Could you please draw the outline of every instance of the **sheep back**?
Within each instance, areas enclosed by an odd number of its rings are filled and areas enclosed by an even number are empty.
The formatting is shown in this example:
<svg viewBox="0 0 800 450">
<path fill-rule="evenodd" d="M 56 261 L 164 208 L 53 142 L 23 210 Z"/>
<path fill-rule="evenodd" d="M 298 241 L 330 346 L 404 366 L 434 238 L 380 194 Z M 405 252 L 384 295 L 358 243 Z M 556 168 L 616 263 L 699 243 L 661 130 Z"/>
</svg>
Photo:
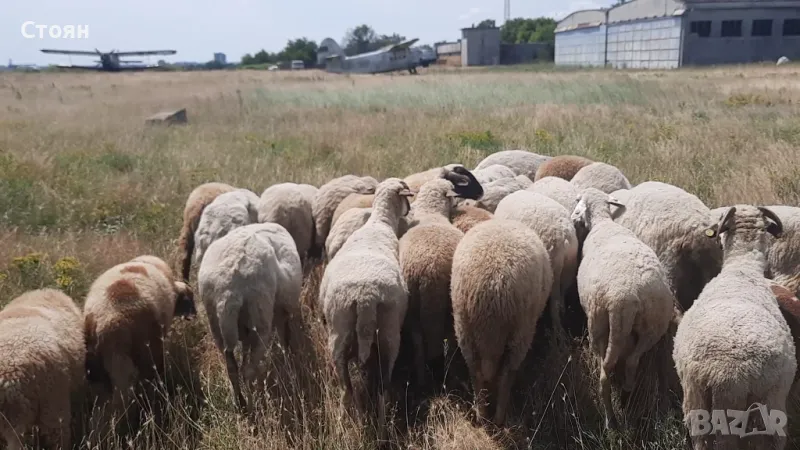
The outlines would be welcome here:
<svg viewBox="0 0 800 450">
<path fill-rule="evenodd" d="M 580 190 L 592 187 L 608 194 L 620 189 L 631 189 L 631 184 L 622 172 L 616 166 L 601 162 L 594 162 L 580 169 L 573 177 L 570 181 Z"/>
<path fill-rule="evenodd" d="M 564 179 L 556 177 L 549 176 L 541 178 L 533 183 L 530 187 L 526 188 L 526 190 L 538 193 L 546 196 L 556 201 L 563 206 L 569 211 L 573 211 L 578 202 L 577 198 L 581 191 L 575 185 Z"/>
<path fill-rule="evenodd" d="M 558 155 L 540 165 L 533 180 L 535 182 L 541 179 L 549 176 L 556 177 L 569 181 L 573 178 L 578 171 L 584 167 L 594 162 L 593 160 L 583 157 L 575 155 Z"/>
<path fill-rule="evenodd" d="M 258 203 L 258 222 L 262 223 L 267 222 L 276 223 L 284 227 L 291 235 L 295 243 L 299 255 L 304 258 L 315 244 L 316 230 L 313 215 L 313 203 L 317 190 L 315 186 L 290 183 L 281 183 L 270 186 L 262 194 Z"/>
<path fill-rule="evenodd" d="M 463 233 L 467 232 L 477 224 L 490 219 L 494 216 L 491 212 L 476 206 L 474 201 L 467 201 L 455 207 L 451 216 L 452 224 Z"/>
<path fill-rule="evenodd" d="M 331 227 L 333 215 L 340 202 L 352 193 L 369 194 L 374 193 L 378 183 L 376 179 L 368 176 L 362 177 L 354 175 L 346 175 L 332 180 L 320 187 L 314 201 L 312 212 L 315 220 L 316 238 L 320 243 L 325 242 Z"/>
<path fill-rule="evenodd" d="M 541 155 L 524 150 L 504 150 L 489 155 L 476 165 L 475 170 L 479 170 L 497 164 L 505 166 L 513 170 L 516 175 L 524 175 L 533 180 L 540 165 L 549 160 L 551 156 Z"/>
</svg>

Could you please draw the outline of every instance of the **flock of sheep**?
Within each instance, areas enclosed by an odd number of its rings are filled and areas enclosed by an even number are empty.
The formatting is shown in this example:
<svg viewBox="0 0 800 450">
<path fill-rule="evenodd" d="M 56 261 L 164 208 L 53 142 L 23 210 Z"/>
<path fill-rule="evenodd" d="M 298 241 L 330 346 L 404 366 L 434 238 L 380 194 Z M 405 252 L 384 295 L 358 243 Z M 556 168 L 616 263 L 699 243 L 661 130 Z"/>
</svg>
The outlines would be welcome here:
<svg viewBox="0 0 800 450">
<path fill-rule="evenodd" d="M 202 302 L 215 343 L 225 361 L 235 403 L 246 413 L 253 400 L 244 395 L 242 385 L 264 380 L 268 347 L 274 336 L 282 347 L 291 349 L 292 321 L 300 320 L 300 289 L 311 265 L 325 261 L 316 310 L 328 332 L 328 349 L 342 387 L 342 403 L 366 414 L 366 395 L 375 399 L 379 434 L 385 435 L 388 388 L 402 346 L 412 354 L 412 385 L 425 385 L 425 366 L 444 355 L 444 341 L 456 342 L 469 369 L 477 418 L 504 425 L 516 373 L 536 336 L 538 320 L 547 310 L 555 338 L 564 337 L 563 314 L 568 290 L 576 286 L 580 304 L 588 320 L 589 345 L 599 360 L 601 404 L 607 429 L 620 427 L 611 406 L 611 373 L 619 371 L 624 392 L 633 389 L 640 359 L 663 339 L 674 339 L 674 351 L 664 370 L 677 370 L 683 393 L 683 415 L 692 410 L 745 409 L 754 401 L 784 412 L 797 369 L 800 242 L 793 238 L 800 226 L 800 207 L 736 205 L 712 210 L 682 188 L 653 180 L 633 186 L 615 166 L 572 155 L 549 157 L 522 150 L 507 150 L 490 155 L 471 170 L 455 163 L 398 179 L 345 175 L 319 187 L 285 182 L 268 187 L 261 195 L 222 183 L 207 183 L 196 188 L 187 199 L 180 238 L 181 280 L 161 258 L 144 255 L 109 269 L 92 284 L 82 311 L 62 292 L 46 289 L 24 293 L 0 311 L 0 431 L 10 449 L 20 448 L 19 435 L 38 425 L 44 443 L 69 448 L 70 394 L 86 384 L 103 387 L 115 411 L 125 406 L 130 385 L 163 374 L 163 341 L 174 317 L 196 315 L 194 296 Z M 348 365 L 354 360 L 366 378 L 365 391 L 354 392 Z M 195 293 L 188 283 L 192 265 L 198 266 Z M 694 449 L 707 448 L 708 442 L 695 436 Z M 238 363 L 234 351 L 241 342 L 243 358 Z M 775 435 L 775 443 L 782 449 L 786 439 Z"/>
</svg>

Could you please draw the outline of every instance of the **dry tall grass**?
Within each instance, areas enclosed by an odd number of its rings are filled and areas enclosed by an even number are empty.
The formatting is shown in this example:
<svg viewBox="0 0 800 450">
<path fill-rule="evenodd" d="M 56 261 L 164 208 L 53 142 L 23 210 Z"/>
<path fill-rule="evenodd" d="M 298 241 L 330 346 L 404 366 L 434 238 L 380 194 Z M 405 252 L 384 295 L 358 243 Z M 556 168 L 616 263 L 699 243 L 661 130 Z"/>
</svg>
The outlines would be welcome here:
<svg viewBox="0 0 800 450">
<path fill-rule="evenodd" d="M 798 204 L 800 188 L 800 85 L 796 66 L 653 72 L 575 72 L 449 71 L 419 76 L 337 76 L 319 73 L 228 72 L 139 74 L 0 74 L 0 304 L 29 289 L 56 285 L 81 302 L 92 279 L 112 265 L 146 252 L 173 259 L 183 203 L 193 187 L 207 181 L 222 181 L 261 193 L 269 184 L 285 181 L 319 184 L 347 172 L 396 177 L 457 160 L 471 167 L 487 154 L 505 148 L 525 148 L 545 154 L 579 154 L 618 165 L 634 183 L 655 179 L 675 184 L 695 193 L 711 207 L 739 202 Z M 339 391 L 325 348 L 324 331 L 312 311 L 320 269 L 307 280 L 302 300 L 307 307 L 302 331 L 310 338 L 291 354 L 272 352 L 277 374 L 255 436 L 235 413 L 222 360 L 213 345 L 204 320 L 176 324 L 171 337 L 168 376 L 162 394 L 168 405 L 164 421 L 143 420 L 133 433 L 102 437 L 84 429 L 80 435 L 120 448 L 349 448 L 374 448 L 373 430 L 338 407 Z M 467 414 L 471 395 L 458 380 L 464 380 L 454 343 L 449 344 L 447 371 L 449 391 L 439 389 L 424 402 L 405 385 L 402 367 L 398 375 L 399 404 L 392 438 L 395 448 L 465 449 L 520 448 L 547 449 L 678 448 L 684 439 L 675 397 L 665 412 L 658 409 L 653 377 L 645 377 L 627 406 L 628 433 L 605 435 L 596 400 L 596 372 L 583 338 L 576 337 L 569 348 L 550 348 L 546 328 L 542 327 L 518 380 L 508 429 L 476 429 Z M 170 128 L 145 128 L 145 116 L 175 107 L 187 107 L 190 125 Z"/>
</svg>

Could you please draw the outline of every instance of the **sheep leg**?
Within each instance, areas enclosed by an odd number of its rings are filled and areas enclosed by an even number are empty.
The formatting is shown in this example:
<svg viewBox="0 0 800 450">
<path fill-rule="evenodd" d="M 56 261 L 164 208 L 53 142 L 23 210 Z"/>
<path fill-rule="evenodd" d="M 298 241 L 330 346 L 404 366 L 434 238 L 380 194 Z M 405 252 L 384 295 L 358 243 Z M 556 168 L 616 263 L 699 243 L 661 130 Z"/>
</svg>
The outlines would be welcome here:
<svg viewBox="0 0 800 450">
<path fill-rule="evenodd" d="M 711 411 L 711 402 L 707 398 L 705 390 L 701 387 L 696 385 L 690 380 L 682 380 L 682 390 L 684 395 L 682 404 L 687 440 L 693 450 L 709 450 L 709 438 L 703 435 L 695 436 L 691 436 L 690 411 L 697 410 Z"/>
<path fill-rule="evenodd" d="M 790 390 L 790 388 L 782 392 L 775 388 L 767 397 L 763 403 L 767 406 L 770 411 L 774 410 L 779 411 L 786 412 L 786 400 Z M 772 448 L 776 450 L 783 450 L 787 443 L 787 436 L 781 436 L 776 432 L 771 436 L 765 436 L 765 441 L 770 440 L 772 441 Z M 783 431 L 788 436 L 788 429 L 785 427 L 786 423 L 779 425 L 784 425 Z M 769 448 L 769 446 L 765 444 L 765 448 Z M 791 388 L 791 384 L 787 387 Z"/>
<path fill-rule="evenodd" d="M 631 392 L 635 386 L 636 380 L 636 374 L 641 356 L 647 351 L 657 344 L 661 337 L 655 334 L 646 332 L 643 334 L 638 334 L 636 344 L 633 350 L 625 360 L 625 370 L 623 390 L 627 392 Z M 664 373 L 660 375 L 663 379 L 668 374 Z"/>
<path fill-rule="evenodd" d="M 341 399 L 342 408 L 349 409 L 354 406 L 358 411 L 363 413 L 363 407 L 360 401 L 354 401 L 353 387 L 348 366 L 348 357 L 350 352 L 350 348 L 353 344 L 353 335 L 349 329 L 343 333 L 338 332 L 336 328 L 331 328 L 328 340 L 328 345 L 332 358 L 335 363 L 337 375 L 344 388 Z"/>
<path fill-rule="evenodd" d="M 419 386 L 419 389 L 423 389 L 426 385 L 425 374 L 425 348 L 424 344 L 423 333 L 417 321 L 415 321 L 411 326 L 411 338 L 413 346 L 414 358 L 414 362 L 417 382 Z"/>
<path fill-rule="evenodd" d="M 236 400 L 236 404 L 242 413 L 244 413 L 246 409 L 246 402 L 241 390 L 239 374 L 239 368 L 234 353 L 234 349 L 225 349 L 224 352 L 227 373 L 231 384 L 232 390 Z"/>
<path fill-rule="evenodd" d="M 9 450 L 23 450 L 23 444 L 21 440 L 22 430 L 16 430 L 8 426 L 4 426 L 2 434 L 6 444 L 6 448 Z"/>
<path fill-rule="evenodd" d="M 379 439 L 384 442 L 387 438 L 386 404 L 392 404 L 391 383 L 394 366 L 400 349 L 401 339 L 401 329 L 404 314 L 400 314 L 399 308 L 395 305 L 379 305 L 378 318 L 378 344 L 379 372 L 380 376 L 379 383 L 376 387 L 378 404 L 379 431 Z"/>
<path fill-rule="evenodd" d="M 40 436 L 42 448 L 51 449 L 69 450 L 72 444 L 71 427 L 71 405 L 69 395 L 66 395 L 55 405 L 41 409 L 41 419 Z"/>
<path fill-rule="evenodd" d="M 607 373 L 614 369 L 608 367 L 602 358 L 600 360 L 600 378 L 599 382 L 600 388 L 600 395 L 602 402 L 605 421 L 605 426 L 606 430 L 614 430 L 620 428 L 614 413 L 611 398 L 611 381 Z"/>
</svg>

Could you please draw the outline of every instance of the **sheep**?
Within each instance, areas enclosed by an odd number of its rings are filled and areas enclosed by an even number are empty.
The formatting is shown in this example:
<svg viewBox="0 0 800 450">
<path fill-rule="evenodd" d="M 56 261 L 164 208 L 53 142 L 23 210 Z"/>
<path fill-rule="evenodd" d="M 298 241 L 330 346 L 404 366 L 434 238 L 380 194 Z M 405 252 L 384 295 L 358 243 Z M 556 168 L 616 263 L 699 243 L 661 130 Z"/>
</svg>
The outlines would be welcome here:
<svg viewBox="0 0 800 450">
<path fill-rule="evenodd" d="M 577 203 L 577 199 L 580 193 L 580 189 L 568 181 L 561 178 L 551 176 L 547 176 L 539 179 L 526 189 L 526 190 L 542 194 L 555 200 L 569 211 L 573 211 Z"/>
<path fill-rule="evenodd" d="M 505 166 L 513 170 L 516 175 L 524 175 L 533 181 L 539 166 L 553 157 L 538 154 L 524 150 L 504 150 L 489 155 L 476 165 L 474 170 L 478 171 L 487 167 L 497 164 Z"/>
<path fill-rule="evenodd" d="M 502 199 L 514 192 L 528 188 L 533 184 L 527 176 L 523 175 L 519 175 L 514 178 L 503 178 L 483 185 L 484 191 L 483 197 L 475 203 L 476 206 L 493 213 Z"/>
<path fill-rule="evenodd" d="M 769 280 L 771 285 L 771 290 L 777 301 L 783 316 L 789 327 L 794 340 L 795 348 L 795 359 L 800 362 L 800 299 L 789 289 L 777 283 L 773 280 Z M 800 375 L 796 370 L 795 375 L 795 381 Z"/>
<path fill-rule="evenodd" d="M 470 202 L 463 202 L 455 207 L 451 216 L 453 225 L 461 231 L 465 233 L 479 223 L 491 219 L 494 215 L 490 212 L 476 206 L 474 201 Z"/>
<path fill-rule="evenodd" d="M 328 345 L 340 381 L 344 386 L 342 401 L 345 406 L 351 406 L 354 398 L 347 363 L 355 358 L 367 377 L 368 390 L 377 395 L 378 405 L 379 435 L 384 437 L 386 429 L 385 404 L 394 366 L 400 346 L 402 324 L 407 311 L 408 297 L 407 288 L 398 259 L 398 230 L 400 218 L 408 214 L 410 207 L 407 197 L 412 195 L 406 183 L 397 178 L 388 178 L 378 185 L 371 215 L 365 224 L 352 234 L 327 266 L 321 281 L 318 301 L 329 334 Z M 362 414 L 367 411 L 357 395 L 355 405 Z"/>
<path fill-rule="evenodd" d="M 317 257 L 322 244 L 316 242 L 316 228 L 312 211 L 312 206 L 318 190 L 315 186 L 306 184 L 286 183 L 280 183 L 271 186 L 264 190 L 257 205 L 258 215 L 257 222 L 262 223 L 268 222 L 280 224 L 290 233 L 294 241 L 301 260 L 307 260 L 312 257 Z"/>
<path fill-rule="evenodd" d="M 601 162 L 595 162 L 582 168 L 574 175 L 570 181 L 573 184 L 579 189 L 583 189 L 593 187 L 604 192 L 609 194 L 620 189 L 631 189 L 631 184 L 625 176 L 619 169 L 612 165 Z"/>
<path fill-rule="evenodd" d="M 366 194 L 352 193 L 347 196 L 337 207 L 333 215 L 331 223 L 331 230 L 335 226 L 339 218 L 346 212 L 351 209 L 364 208 L 371 208 L 374 200 L 374 194 Z"/>
<path fill-rule="evenodd" d="M 246 189 L 237 189 L 233 191 L 221 194 L 205 207 L 195 233 L 194 241 L 195 245 L 195 265 L 201 264 L 205 251 L 211 243 L 225 235 L 235 228 L 259 222 L 259 212 L 258 208 L 260 199 L 255 193 Z"/>
<path fill-rule="evenodd" d="M 435 179 L 422 186 L 411 209 L 417 224 L 399 239 L 399 260 L 408 290 L 408 309 L 404 324 L 404 334 L 412 342 L 415 372 L 420 387 L 425 385 L 424 369 L 426 362 L 444 355 L 444 339 L 452 335 L 450 291 L 450 281 L 453 253 L 464 233 L 450 223 L 454 197 L 477 199 L 484 193 L 482 187 L 471 173 L 462 167 L 458 167 L 451 171 L 444 169 L 443 179 Z"/>
<path fill-rule="evenodd" d="M 342 246 L 353 233 L 367 222 L 372 212 L 372 208 L 351 208 L 344 212 L 332 227 L 325 244 L 325 260 L 328 262 L 333 258 Z M 397 237 L 400 238 L 411 228 L 416 224 L 410 214 L 400 218 Z"/>
<path fill-rule="evenodd" d="M 223 183 L 215 182 L 211 182 L 200 185 L 192 191 L 186 201 L 183 213 L 183 223 L 179 237 L 179 252 L 181 256 L 181 270 L 182 278 L 185 282 L 189 281 L 193 255 L 194 253 L 194 236 L 204 208 L 214 200 L 218 195 L 235 190 L 233 186 Z"/>
<path fill-rule="evenodd" d="M 368 176 L 361 177 L 354 175 L 346 175 L 332 180 L 320 187 L 315 197 L 312 208 L 312 212 L 315 222 L 316 236 L 316 240 L 322 245 L 326 240 L 332 224 L 333 215 L 340 202 L 352 193 L 369 194 L 374 193 L 378 183 L 375 178 Z"/>
<path fill-rule="evenodd" d="M 188 318 L 196 315 L 193 292 L 187 284 L 176 280 L 170 267 L 161 259 L 152 255 L 143 255 L 129 261 L 114 266 L 103 273 L 90 286 L 84 305 L 83 313 L 84 331 L 86 338 L 86 363 L 89 383 L 101 385 L 111 395 L 115 390 L 112 407 L 117 412 L 127 398 L 129 389 L 133 386 L 137 372 L 140 380 L 153 381 L 164 375 L 164 353 L 163 346 L 174 317 Z"/>
<path fill-rule="evenodd" d="M 573 155 L 558 155 L 540 165 L 533 180 L 535 182 L 545 177 L 551 176 L 561 178 L 569 182 L 580 169 L 596 161 L 581 156 Z"/>
<path fill-rule="evenodd" d="M 667 272 L 670 285 L 681 306 L 684 310 L 688 309 L 708 281 L 718 274 L 721 267 L 722 252 L 711 228 L 718 220 L 713 220 L 709 209 L 700 199 L 678 187 L 661 182 L 647 181 L 625 191 L 616 191 L 612 194 L 619 199 L 624 198 L 624 207 L 613 211 L 614 221 L 632 230 L 636 236 L 655 251 Z"/>
<path fill-rule="evenodd" d="M 783 316 L 768 279 L 764 277 L 768 264 L 768 255 L 773 238 L 782 238 L 783 225 L 777 215 L 768 208 L 749 205 L 734 205 L 729 208 L 715 227 L 716 236 L 723 250 L 723 262 L 721 272 L 707 284 L 679 324 L 675 337 L 673 357 L 683 392 L 683 410 L 685 425 L 691 429 L 693 410 L 745 410 L 755 402 L 763 404 L 770 410 L 786 411 L 787 400 L 797 369 L 796 349 L 790 328 Z M 738 435 L 715 436 L 716 444 L 730 448 L 735 447 Z M 708 448 L 705 436 L 691 436 L 695 450 Z M 786 445 L 785 437 L 772 435 L 773 448 L 782 449 Z"/>
<path fill-rule="evenodd" d="M 570 218 L 571 212 L 554 200 L 541 194 L 524 190 L 511 194 L 503 199 L 496 209 L 494 217 L 500 219 L 518 220 L 536 232 L 548 250 L 553 274 L 553 284 L 551 289 L 549 305 L 551 318 L 555 336 L 562 336 L 561 314 L 564 307 L 564 295 L 575 280 L 578 266 L 578 240 L 575 229 Z"/>
<path fill-rule="evenodd" d="M 82 392 L 84 385 L 85 344 L 81 311 L 72 299 L 60 291 L 53 289 L 40 289 L 27 292 L 15 298 L 0 311 L 0 417 L 0 438 L 5 439 L 8 450 L 21 450 L 23 446 L 21 436 L 38 427 L 41 441 L 41 448 L 72 449 L 71 421 L 72 417 L 71 395 L 75 392 Z"/>
<path fill-rule="evenodd" d="M 628 229 L 612 220 L 610 205 L 622 206 L 615 198 L 595 188 L 582 190 L 578 204 L 570 216 L 572 220 L 581 224 L 588 232 L 583 247 L 583 256 L 577 275 L 577 285 L 581 304 L 588 318 L 590 347 L 600 360 L 600 395 L 603 405 L 606 429 L 617 429 L 618 423 L 612 408 L 609 374 L 624 357 L 623 391 L 629 392 L 633 390 L 640 358 L 666 335 L 675 313 L 675 300 L 667 280 L 667 275 L 655 252 Z M 661 374 L 662 388 L 666 382 L 665 374 Z"/>
<path fill-rule="evenodd" d="M 423 185 L 429 181 L 440 177 L 442 167 L 435 167 L 424 171 L 412 174 L 404 178 L 403 180 L 409 187 L 412 192 L 418 192 L 422 185 Z M 452 170 L 458 166 L 463 167 L 462 164 L 455 163 L 444 166 L 445 169 Z M 411 196 L 409 200 L 414 199 Z"/>
<path fill-rule="evenodd" d="M 505 166 L 498 164 L 494 164 L 472 172 L 474 177 L 476 178 L 481 185 L 483 185 L 506 178 L 513 178 L 518 175 L 511 169 Z"/>
<path fill-rule="evenodd" d="M 553 279 L 552 271 L 546 248 L 534 231 L 517 221 L 494 218 L 477 225 L 465 234 L 459 243 L 453 256 L 451 290 L 454 326 L 457 341 L 469 369 L 475 398 L 477 420 L 488 418 L 488 408 L 484 401 L 487 393 L 495 407 L 493 422 L 500 427 L 505 421 L 511 388 L 515 380 L 517 371 L 532 344 L 538 321 L 546 305 Z"/>
<path fill-rule="evenodd" d="M 783 226 L 783 238 L 775 241 L 769 252 L 768 267 L 768 276 L 792 291 L 796 295 L 800 295 L 800 258 L 796 255 L 800 254 L 800 246 L 798 239 L 800 235 L 800 208 L 794 206 L 780 205 L 766 206 L 781 219 Z"/>
<path fill-rule="evenodd" d="M 244 413 L 248 405 L 241 391 L 239 369 L 234 353 L 238 343 L 242 341 L 244 378 L 249 385 L 261 380 L 266 370 L 262 364 L 274 330 L 280 345 L 289 349 L 291 322 L 300 316 L 300 297 L 303 275 L 300 257 L 291 234 L 280 224 L 267 222 L 247 225 L 234 230 L 210 245 L 198 271 L 198 293 L 206 309 L 212 335 L 216 346 L 225 359 L 227 372 L 237 407 Z"/>
</svg>

